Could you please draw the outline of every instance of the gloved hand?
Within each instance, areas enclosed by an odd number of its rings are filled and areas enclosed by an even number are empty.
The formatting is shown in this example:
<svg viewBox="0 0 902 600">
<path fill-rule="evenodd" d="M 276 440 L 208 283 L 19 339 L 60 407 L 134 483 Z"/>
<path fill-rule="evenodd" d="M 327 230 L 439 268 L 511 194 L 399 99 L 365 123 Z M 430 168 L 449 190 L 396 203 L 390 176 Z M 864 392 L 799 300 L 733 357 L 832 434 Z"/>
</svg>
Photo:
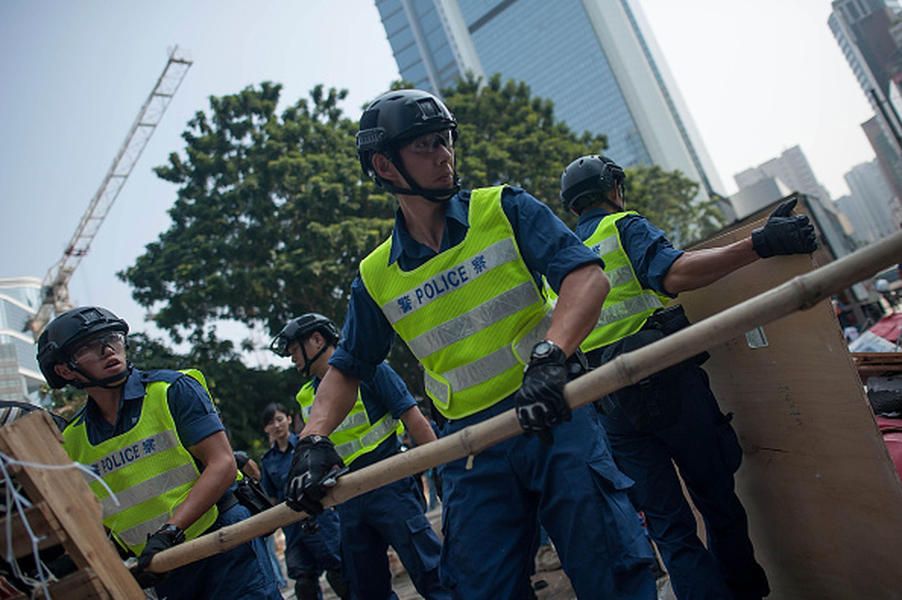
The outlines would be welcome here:
<svg viewBox="0 0 902 600">
<path fill-rule="evenodd" d="M 321 501 L 331 487 L 337 484 L 337 478 L 348 471 L 335 449 L 333 444 L 327 437 L 316 435 L 308 435 L 300 440 L 293 454 L 286 496 L 286 502 L 290 508 L 313 515 L 318 515 L 324 510 Z"/>
<path fill-rule="evenodd" d="M 563 396 L 563 389 L 568 379 L 568 368 L 566 364 L 566 357 L 562 349 L 546 340 L 535 345 L 521 387 L 515 395 L 517 416 L 521 427 L 529 434 L 536 434 L 543 443 L 550 444 L 553 439 L 549 428 L 571 418 L 571 411 Z"/>
<path fill-rule="evenodd" d="M 155 554 L 179 544 L 185 540 L 185 533 L 178 527 L 172 524 L 164 524 L 157 532 L 148 535 L 145 547 L 138 559 L 137 565 L 133 571 L 133 575 L 138 583 L 143 588 L 154 587 L 166 578 L 167 573 L 154 573 L 146 570 Z"/>
<path fill-rule="evenodd" d="M 764 226 L 753 231 L 751 235 L 754 250 L 762 258 L 768 258 L 776 255 L 799 254 L 805 254 L 813 252 L 817 247 L 817 242 L 813 226 L 806 215 L 791 214 L 798 200 L 794 198 L 783 203 L 772 212 Z"/>
</svg>

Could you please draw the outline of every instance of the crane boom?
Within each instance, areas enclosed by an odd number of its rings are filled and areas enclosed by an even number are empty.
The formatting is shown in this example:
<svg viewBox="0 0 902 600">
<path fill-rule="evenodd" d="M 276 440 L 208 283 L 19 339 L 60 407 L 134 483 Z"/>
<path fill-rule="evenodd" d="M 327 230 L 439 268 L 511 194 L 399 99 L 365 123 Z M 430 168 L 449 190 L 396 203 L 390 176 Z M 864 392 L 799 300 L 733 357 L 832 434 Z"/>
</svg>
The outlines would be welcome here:
<svg viewBox="0 0 902 600">
<path fill-rule="evenodd" d="M 178 46 L 171 50 L 165 67 L 152 90 L 143 104 L 103 180 L 92 198 L 60 260 L 49 269 L 42 282 L 42 304 L 34 318 L 30 320 L 29 325 L 36 339 L 50 319 L 53 312 L 59 313 L 71 308 L 68 285 L 74 271 L 87 253 L 96 234 L 145 148 L 191 65 L 192 61 L 178 55 Z"/>
</svg>

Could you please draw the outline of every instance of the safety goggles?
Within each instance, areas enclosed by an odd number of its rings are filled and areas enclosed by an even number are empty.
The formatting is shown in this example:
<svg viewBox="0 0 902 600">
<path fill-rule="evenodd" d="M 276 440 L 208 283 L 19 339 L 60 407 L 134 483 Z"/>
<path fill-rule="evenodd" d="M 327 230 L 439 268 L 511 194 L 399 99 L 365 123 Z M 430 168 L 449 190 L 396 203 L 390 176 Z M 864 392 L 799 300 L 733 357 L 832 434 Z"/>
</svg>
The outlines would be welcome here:
<svg viewBox="0 0 902 600">
<path fill-rule="evenodd" d="M 106 333 L 90 339 L 82 343 L 71 352 L 70 357 L 73 362 L 78 363 L 86 359 L 93 358 L 101 359 L 107 347 L 111 348 L 115 352 L 121 352 L 125 347 L 126 338 L 123 333 L 116 331 Z"/>
<path fill-rule="evenodd" d="M 451 129 L 439 131 L 428 133 L 415 138 L 406 144 L 406 148 L 412 152 L 418 154 L 431 154 L 440 148 L 438 147 L 444 147 L 451 151 L 453 150 L 454 136 Z"/>
</svg>

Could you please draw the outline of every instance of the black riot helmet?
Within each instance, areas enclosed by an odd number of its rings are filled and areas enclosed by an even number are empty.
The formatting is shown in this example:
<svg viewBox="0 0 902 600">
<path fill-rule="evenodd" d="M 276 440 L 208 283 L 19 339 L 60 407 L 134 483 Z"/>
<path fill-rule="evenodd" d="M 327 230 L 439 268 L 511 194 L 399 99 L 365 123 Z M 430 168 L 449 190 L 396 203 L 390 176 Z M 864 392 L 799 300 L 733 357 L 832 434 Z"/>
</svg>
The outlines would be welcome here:
<svg viewBox="0 0 902 600">
<path fill-rule="evenodd" d="M 450 130 L 454 141 L 457 137 L 457 120 L 441 100 L 428 92 L 412 89 L 389 91 L 372 101 L 362 114 L 356 139 L 357 153 L 364 173 L 380 186 L 393 193 L 415 194 L 436 202 L 446 201 L 460 189 L 459 180 L 455 171 L 452 188 L 441 189 L 420 187 L 409 174 L 400 159 L 399 150 L 404 144 L 424 134 L 441 131 Z M 398 187 L 380 177 L 375 172 L 372 164 L 373 154 L 382 153 L 391 160 L 408 185 L 407 189 Z"/>
<path fill-rule="evenodd" d="M 279 356 L 286 357 L 290 355 L 288 348 L 294 342 L 298 343 L 305 361 L 304 376 L 309 378 L 311 365 L 323 354 L 329 345 L 335 346 L 338 342 L 340 336 L 339 331 L 334 322 L 323 315 L 318 313 L 306 313 L 289 321 L 273 339 L 270 344 L 270 349 Z M 308 357 L 303 345 L 304 340 L 317 331 L 323 336 L 327 343 L 313 357 Z"/>
<path fill-rule="evenodd" d="M 83 371 L 71 360 L 70 353 L 83 341 L 96 335 L 108 332 L 119 332 L 127 336 L 129 329 L 128 324 L 106 308 L 94 306 L 75 308 L 65 312 L 50 322 L 40 336 L 37 345 L 37 359 L 41 371 L 51 388 L 58 389 L 70 384 L 79 388 L 88 386 L 111 387 L 122 382 L 131 365 L 129 363 L 124 372 L 101 380 L 94 379 Z M 54 366 L 63 362 L 71 369 L 86 377 L 89 383 L 71 381 L 61 378 L 55 371 Z"/>
<path fill-rule="evenodd" d="M 606 157 L 598 155 L 588 155 L 579 158 L 570 163 L 564 170 L 561 177 L 561 191 L 560 196 L 565 209 L 580 212 L 592 201 L 608 201 L 608 193 L 619 186 L 622 195 L 626 177 L 623 169 L 612 160 Z"/>
</svg>

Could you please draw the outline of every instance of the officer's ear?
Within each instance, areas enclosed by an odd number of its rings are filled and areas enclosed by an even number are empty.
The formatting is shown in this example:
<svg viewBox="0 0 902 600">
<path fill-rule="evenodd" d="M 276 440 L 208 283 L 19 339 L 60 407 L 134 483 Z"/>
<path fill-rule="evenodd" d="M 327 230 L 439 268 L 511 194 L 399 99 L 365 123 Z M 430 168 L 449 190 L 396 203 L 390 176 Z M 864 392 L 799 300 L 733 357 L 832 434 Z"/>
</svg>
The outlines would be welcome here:
<svg viewBox="0 0 902 600">
<path fill-rule="evenodd" d="M 394 163 L 385 154 L 377 153 L 372 156 L 372 163 L 373 169 L 377 176 L 396 185 L 400 184 L 401 178 L 400 174 Z"/>
<path fill-rule="evenodd" d="M 54 372 L 58 375 L 63 379 L 70 381 L 77 381 L 77 373 L 71 369 L 64 363 L 57 363 L 54 367 Z"/>
</svg>

